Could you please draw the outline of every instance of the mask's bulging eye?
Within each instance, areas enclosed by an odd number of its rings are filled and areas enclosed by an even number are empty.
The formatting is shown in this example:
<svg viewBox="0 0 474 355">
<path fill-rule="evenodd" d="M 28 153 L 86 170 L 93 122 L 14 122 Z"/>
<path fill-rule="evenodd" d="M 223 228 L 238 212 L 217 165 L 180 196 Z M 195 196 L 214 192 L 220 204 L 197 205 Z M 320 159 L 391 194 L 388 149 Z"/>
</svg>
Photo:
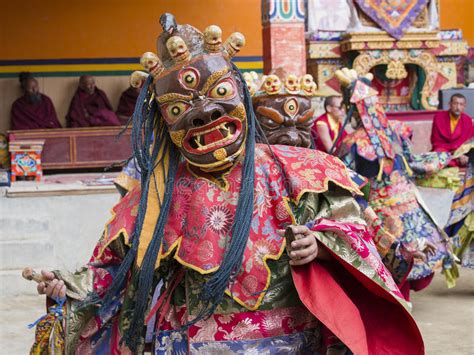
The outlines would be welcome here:
<svg viewBox="0 0 474 355">
<path fill-rule="evenodd" d="M 210 90 L 208 95 L 210 98 L 221 99 L 230 99 L 234 97 L 236 92 L 235 86 L 234 85 L 231 79 L 227 79 L 223 81 L 222 81 L 215 86 Z"/>
<path fill-rule="evenodd" d="M 286 114 L 287 114 L 291 117 L 294 117 L 297 113 L 299 109 L 299 106 L 297 101 L 293 98 L 292 98 L 288 100 L 287 100 L 284 106 L 284 110 Z"/>
<path fill-rule="evenodd" d="M 178 79 L 181 85 L 186 89 L 191 90 L 195 90 L 197 87 L 199 83 L 199 73 L 195 68 L 189 67 L 191 68 L 186 68 L 181 71 L 178 76 Z"/>
<path fill-rule="evenodd" d="M 176 122 L 185 112 L 189 110 L 190 106 L 190 105 L 182 101 L 177 101 L 172 103 L 163 105 L 162 108 L 163 115 L 167 122 L 172 124 Z"/>
</svg>

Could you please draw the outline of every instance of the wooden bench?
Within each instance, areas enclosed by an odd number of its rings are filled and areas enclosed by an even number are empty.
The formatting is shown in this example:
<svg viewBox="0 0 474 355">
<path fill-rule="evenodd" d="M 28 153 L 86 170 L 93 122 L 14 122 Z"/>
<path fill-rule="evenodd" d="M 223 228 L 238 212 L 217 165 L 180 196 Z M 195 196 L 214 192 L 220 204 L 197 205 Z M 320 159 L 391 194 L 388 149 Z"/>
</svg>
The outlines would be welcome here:
<svg viewBox="0 0 474 355">
<path fill-rule="evenodd" d="M 131 146 L 131 129 L 126 130 L 122 136 L 118 137 L 118 135 L 124 127 L 89 127 L 87 128 L 72 128 L 50 129 L 15 131 L 8 131 L 8 137 L 9 141 L 23 140 L 45 140 L 42 156 L 42 160 L 43 170 L 49 170 L 89 168 L 104 168 L 127 159 L 132 155 Z"/>
</svg>

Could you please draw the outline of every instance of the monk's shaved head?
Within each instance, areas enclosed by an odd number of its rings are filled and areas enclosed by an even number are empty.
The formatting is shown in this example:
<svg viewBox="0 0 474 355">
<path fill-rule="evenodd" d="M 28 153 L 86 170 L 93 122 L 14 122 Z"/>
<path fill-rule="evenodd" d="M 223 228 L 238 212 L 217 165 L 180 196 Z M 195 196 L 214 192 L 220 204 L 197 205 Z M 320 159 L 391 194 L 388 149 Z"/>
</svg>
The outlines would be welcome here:
<svg viewBox="0 0 474 355">
<path fill-rule="evenodd" d="M 93 94 L 95 91 L 95 80 L 93 76 L 89 75 L 84 75 L 80 77 L 79 82 L 79 87 L 84 91 L 89 94 Z"/>
<path fill-rule="evenodd" d="M 459 118 L 462 113 L 464 112 L 466 105 L 466 99 L 464 95 L 457 93 L 455 93 L 455 94 L 451 96 L 449 104 L 449 111 L 451 115 L 457 118 Z"/>
</svg>

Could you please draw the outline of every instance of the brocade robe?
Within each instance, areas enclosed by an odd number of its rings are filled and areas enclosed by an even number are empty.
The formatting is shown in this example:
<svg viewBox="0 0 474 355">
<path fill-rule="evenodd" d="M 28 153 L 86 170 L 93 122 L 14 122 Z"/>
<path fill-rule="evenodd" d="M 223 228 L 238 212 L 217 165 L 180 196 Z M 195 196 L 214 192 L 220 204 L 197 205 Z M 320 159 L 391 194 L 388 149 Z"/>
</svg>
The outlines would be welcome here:
<svg viewBox="0 0 474 355">
<path fill-rule="evenodd" d="M 318 151 L 286 146 L 272 146 L 273 153 L 285 171 L 287 186 L 268 146 L 257 144 L 255 152 L 254 202 L 252 222 L 240 272 L 229 286 L 224 299 L 210 318 L 198 322 L 184 331 L 181 326 L 196 315 L 201 308 L 198 293 L 203 281 L 220 266 L 235 214 L 241 182 L 241 162 L 237 163 L 220 181 L 194 173 L 184 161 L 178 169 L 169 214 L 156 264 L 156 279 L 165 278 L 165 287 L 158 291 L 162 294 L 171 288 L 172 280 L 178 280 L 171 298 L 170 305 L 163 314 L 149 314 L 148 335 L 154 354 L 183 353 L 269 352 L 274 353 L 321 353 L 320 323 L 322 323 L 356 354 L 424 354 L 423 343 L 420 334 L 390 273 L 383 265 L 352 194 L 360 194 L 343 163 L 334 157 Z M 59 271 L 54 273 L 68 285 L 67 319 L 65 339 L 67 353 L 128 353 L 126 347 L 119 342 L 133 312 L 133 287 L 129 284 L 115 304 L 109 309 L 75 311 L 75 304 L 93 289 L 103 295 L 128 248 L 137 214 L 140 192 L 138 187 L 129 192 L 112 210 L 113 217 L 107 224 L 88 265 L 74 273 Z M 314 231 L 318 241 L 332 256 L 334 260 L 328 262 L 317 260 L 303 266 L 290 267 L 284 239 L 276 231 L 292 223 L 305 224 Z M 161 324 L 160 329 L 155 330 L 155 322 Z"/>
</svg>

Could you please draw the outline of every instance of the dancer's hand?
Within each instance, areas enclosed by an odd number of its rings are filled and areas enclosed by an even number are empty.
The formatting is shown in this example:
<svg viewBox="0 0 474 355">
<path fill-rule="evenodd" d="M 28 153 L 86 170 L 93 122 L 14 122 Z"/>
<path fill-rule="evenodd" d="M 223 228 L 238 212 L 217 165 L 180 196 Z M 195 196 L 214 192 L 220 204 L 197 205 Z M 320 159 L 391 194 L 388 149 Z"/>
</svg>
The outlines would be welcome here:
<svg viewBox="0 0 474 355">
<path fill-rule="evenodd" d="M 427 240 L 426 239 L 425 245 L 425 249 L 424 247 L 423 252 L 427 255 L 435 255 L 437 248 L 435 244 Z"/>
<path fill-rule="evenodd" d="M 459 162 L 461 166 L 466 166 L 468 164 L 469 158 L 467 155 L 461 155 L 458 159 Z"/>
<path fill-rule="evenodd" d="M 38 294 L 46 294 L 49 298 L 56 299 L 63 299 L 66 295 L 66 287 L 63 280 L 60 280 L 55 277 L 54 273 L 47 271 L 42 270 L 41 273 L 44 281 L 39 283 L 37 287 Z"/>
<path fill-rule="evenodd" d="M 310 262 L 314 260 L 318 255 L 319 250 L 317 242 L 313 232 L 307 226 L 303 225 L 295 225 L 291 226 L 295 235 L 295 240 L 291 242 L 291 246 L 292 250 L 289 255 L 291 259 L 289 264 L 295 266 L 298 265 L 302 265 Z M 280 236 L 284 237 L 285 231 L 283 230 L 277 230 Z"/>
</svg>

